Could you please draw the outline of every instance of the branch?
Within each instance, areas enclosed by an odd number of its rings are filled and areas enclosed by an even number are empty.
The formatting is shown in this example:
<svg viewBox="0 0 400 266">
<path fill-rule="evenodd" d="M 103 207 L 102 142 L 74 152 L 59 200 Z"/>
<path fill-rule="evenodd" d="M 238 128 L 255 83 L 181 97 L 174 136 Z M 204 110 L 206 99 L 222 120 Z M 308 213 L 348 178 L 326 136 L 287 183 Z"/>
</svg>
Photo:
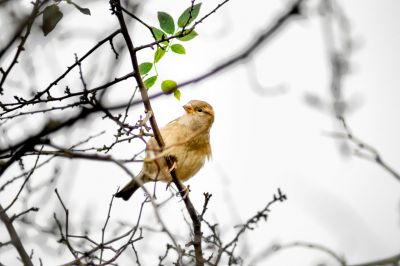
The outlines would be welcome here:
<svg viewBox="0 0 400 266">
<path fill-rule="evenodd" d="M 173 93 L 174 89 L 182 88 L 191 84 L 199 82 L 211 77 L 222 71 L 230 68 L 237 64 L 246 59 L 253 54 L 263 45 L 268 41 L 280 30 L 289 22 L 292 17 L 299 15 L 301 4 L 306 0 L 296 0 L 295 2 L 280 14 L 272 24 L 268 26 L 266 30 L 260 33 L 255 39 L 243 48 L 241 52 L 236 55 L 230 57 L 225 61 L 218 64 L 211 69 L 200 75 L 191 79 L 182 82 L 177 84 L 176 88 L 171 88 L 170 93 Z M 167 94 L 164 92 L 159 92 L 149 96 L 147 96 L 148 100 L 154 99 L 163 96 Z M 121 109 L 126 107 L 126 103 L 106 108 L 109 110 L 116 110 Z M 134 53 L 141 49 L 148 47 L 157 43 L 153 43 L 146 46 L 136 47 L 132 52 Z M 132 106 L 146 101 L 142 100 L 131 101 Z M 170 40 L 168 39 L 174 36 L 167 38 L 162 41 Z"/>
<path fill-rule="evenodd" d="M 73 69 L 77 66 L 83 61 L 91 54 L 105 43 L 112 39 L 121 32 L 120 30 L 116 30 L 104 39 L 102 40 L 89 50 L 85 55 L 78 59 L 75 63 L 68 67 L 66 71 L 55 80 L 48 85 L 47 88 L 42 91 L 37 93 L 31 100 L 28 100 L 22 103 L 15 107 L 11 108 L 8 109 L 3 112 L 2 115 L 20 108 L 25 105 L 32 104 L 30 103 L 35 103 L 36 100 L 40 100 L 40 99 L 43 95 L 47 93 L 49 96 L 50 94 L 50 89 L 54 86 L 61 80 Z"/>
<path fill-rule="evenodd" d="M 380 166 L 385 170 L 388 172 L 399 181 L 400 181 L 400 174 L 397 172 L 384 161 L 379 153 L 375 148 L 368 144 L 364 142 L 354 135 L 348 126 L 346 121 L 344 117 L 337 117 L 337 119 L 341 122 L 344 129 L 346 133 L 342 136 L 345 138 L 356 146 L 357 148 L 355 151 L 356 155 L 357 155 L 361 158 L 363 158 L 374 162 Z"/>
<path fill-rule="evenodd" d="M 5 211 L 0 211 L 1 212 L 5 212 L 10 209 L 17 200 L 19 196 L 26 184 L 27 183 L 34 172 L 37 166 L 43 147 L 43 145 L 40 150 L 41 151 L 38 151 L 37 157 L 35 161 L 34 165 L 30 172 L 24 181 L 16 195 L 9 205 L 3 210 Z"/>
<path fill-rule="evenodd" d="M 30 257 L 27 253 L 12 223 L 12 222 L 3 208 L 0 203 L 0 220 L 4 223 L 9 234 L 12 242 L 12 245 L 15 247 L 19 254 L 21 259 L 25 266 L 33 266 L 33 264 Z"/>
<path fill-rule="evenodd" d="M 88 89 L 86 92 L 84 91 L 77 92 L 73 93 L 68 91 L 68 90 L 65 91 L 66 95 L 57 97 L 53 97 L 43 100 L 38 99 L 36 100 L 29 101 L 29 104 L 33 104 L 54 102 L 60 102 L 65 99 L 77 96 L 81 96 L 85 94 L 94 94 L 95 92 L 103 90 L 107 88 L 120 82 L 130 78 L 133 77 L 133 73 L 129 73 L 123 76 L 114 78 L 115 79 L 92 89 Z M 20 105 L 20 103 L 14 103 L 2 103 L 2 107 L 6 107 L 11 106 Z M 0 120 L 16 117 L 15 116 L 14 114 L 13 117 L 9 116 L 4 116 L 0 117 Z M 27 114 L 32 114 L 28 112 L 27 112 Z"/>
<path fill-rule="evenodd" d="M 39 12 L 40 5 L 40 1 L 36 0 L 35 4 L 34 2 L 33 4 L 33 8 L 31 14 L 27 20 L 26 27 L 26 32 L 24 36 L 22 36 L 20 44 L 19 44 L 16 52 L 12 61 L 7 69 L 3 72 L 2 73 L 2 77 L 0 81 L 0 96 L 3 92 L 3 85 L 8 75 L 12 69 L 18 62 L 19 55 L 20 55 L 23 50 L 24 52 L 24 45 L 27 40 L 29 35 L 36 16 Z M 2 53 L 0 56 L 3 54 L 3 50 Z"/>
<path fill-rule="evenodd" d="M 261 261 L 278 252 L 281 251 L 288 249 L 295 248 L 305 248 L 318 251 L 325 253 L 333 258 L 342 266 L 346 266 L 348 265 L 345 260 L 345 259 L 340 256 L 330 249 L 322 245 L 308 242 L 300 241 L 290 242 L 292 243 L 282 244 L 275 244 L 270 247 L 268 247 L 264 250 L 258 255 L 254 258 L 251 260 L 250 265 L 256 264 Z"/>
<path fill-rule="evenodd" d="M 0 149 L 0 155 L 10 152 L 13 154 L 13 161 L 9 160 L 4 165 L 0 165 L 0 176 L 14 161 L 19 159 L 26 151 L 30 149 L 35 145 L 41 142 L 46 143 L 40 140 L 41 138 L 57 131 L 65 127 L 70 126 L 80 120 L 85 118 L 95 111 L 99 111 L 95 108 L 90 109 L 86 108 L 82 108 L 80 113 L 66 120 L 61 122 L 59 121 L 55 121 L 51 120 L 46 123 L 39 132 L 34 135 L 23 140 L 4 149 Z M 13 153 L 16 149 L 18 152 Z"/>
<path fill-rule="evenodd" d="M 100 230 L 102 231 L 101 238 L 101 242 L 100 247 L 101 245 L 100 258 L 100 263 L 102 263 L 103 254 L 104 248 L 104 237 L 106 228 L 108 224 L 109 220 L 111 216 L 111 212 L 113 201 L 115 196 L 113 193 L 111 200 L 109 204 L 109 207 L 106 220 L 104 225 L 102 229 Z"/>
<path fill-rule="evenodd" d="M 304 0 L 296 0 L 293 4 L 286 9 L 280 16 L 278 16 L 273 24 L 268 26 L 266 30 L 261 33 L 256 39 L 246 46 L 241 52 L 227 60 L 221 63 L 210 70 L 199 76 L 195 78 L 188 80 L 177 85 L 177 88 L 181 88 L 190 84 L 198 82 L 215 75 L 220 72 L 246 59 L 258 49 L 267 41 L 271 39 L 278 31 L 278 30 L 282 29 L 291 18 L 300 14 L 300 6 Z"/>
<path fill-rule="evenodd" d="M 277 195 L 274 194 L 273 198 L 262 210 L 257 212 L 257 213 L 247 220 L 245 224 L 238 226 L 240 229 L 232 240 L 224 246 L 219 249 L 215 263 L 212 265 L 218 265 L 222 256 L 223 253 L 227 251 L 227 249 L 233 245 L 234 246 L 238 243 L 240 236 L 247 230 L 253 230 L 254 226 L 261 220 L 263 219 L 266 221 L 268 217 L 270 211 L 269 209 L 274 203 L 278 202 L 282 202 L 286 200 L 288 200 L 287 199 L 286 195 L 282 193 L 280 189 L 278 187 L 278 191 Z M 233 257 L 233 253 L 229 257 Z"/>
<path fill-rule="evenodd" d="M 150 102 L 147 91 L 144 85 L 140 75 L 136 52 L 134 48 L 133 43 L 128 31 L 123 15 L 120 0 L 111 1 L 112 9 L 117 17 L 121 27 L 121 31 L 126 43 L 130 56 L 137 84 L 139 88 L 146 113 L 150 112 L 153 114 L 149 119 L 151 127 L 152 127 L 154 136 L 160 148 L 163 149 L 165 145 L 155 118 Z M 196 258 L 196 265 L 200 266 L 204 265 L 204 260 L 202 252 L 202 240 L 201 223 L 196 211 L 188 196 L 183 199 L 193 223 L 194 235 L 193 245 L 195 250 Z M 178 179 L 175 174 L 174 170 L 170 173 L 174 183 L 183 197 L 184 186 Z M 173 164 L 171 158 L 165 158 L 169 169 L 173 169 Z M 181 253 L 178 248 L 179 259 L 181 259 Z"/>
<path fill-rule="evenodd" d="M 347 266 L 379 266 L 394 265 L 399 265 L 400 263 L 400 253 L 393 256 L 387 258 L 369 262 L 367 262 L 359 264 L 351 264 Z"/>
</svg>

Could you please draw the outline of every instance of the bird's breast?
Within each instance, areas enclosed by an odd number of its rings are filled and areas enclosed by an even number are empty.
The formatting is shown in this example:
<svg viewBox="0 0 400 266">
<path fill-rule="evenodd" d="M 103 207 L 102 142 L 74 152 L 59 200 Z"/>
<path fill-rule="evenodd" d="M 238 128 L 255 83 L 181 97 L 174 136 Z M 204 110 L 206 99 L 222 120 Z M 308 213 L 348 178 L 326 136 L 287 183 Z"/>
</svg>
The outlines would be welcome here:
<svg viewBox="0 0 400 266">
<path fill-rule="evenodd" d="M 190 150 L 185 153 L 177 156 L 177 163 L 176 172 L 177 176 L 181 181 L 185 181 L 197 173 L 203 166 L 207 155 L 202 152 L 203 151 L 197 150 Z"/>
</svg>

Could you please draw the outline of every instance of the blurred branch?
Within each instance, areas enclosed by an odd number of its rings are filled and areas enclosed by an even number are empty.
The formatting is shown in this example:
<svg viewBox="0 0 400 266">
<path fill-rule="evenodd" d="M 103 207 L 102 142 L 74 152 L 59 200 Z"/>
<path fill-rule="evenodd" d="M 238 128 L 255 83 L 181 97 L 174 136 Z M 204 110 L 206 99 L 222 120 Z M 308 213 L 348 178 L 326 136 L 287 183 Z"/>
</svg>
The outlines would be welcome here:
<svg viewBox="0 0 400 266">
<path fill-rule="evenodd" d="M 323 16 L 322 24 L 323 28 L 323 34 L 328 58 L 331 68 L 330 87 L 329 87 L 333 102 L 332 104 L 332 108 L 336 116 L 344 116 L 347 106 L 346 102 L 343 95 L 343 79 L 349 74 L 350 64 L 350 58 L 353 48 L 353 41 L 351 37 L 350 23 L 347 16 L 336 1 L 332 0 L 322 0 L 320 3 L 320 10 Z M 338 33 L 334 31 L 336 26 L 338 29 Z"/>
<path fill-rule="evenodd" d="M 0 58 L 1 58 L 5 51 L 10 48 L 10 47 L 16 36 L 19 36 L 22 32 L 26 25 L 26 31 L 24 35 L 22 36 L 16 52 L 12 60 L 12 61 L 8 67 L 5 71 L 1 68 L 2 72 L 1 70 L 2 77 L 0 81 L 0 95 L 3 94 L 4 88 L 3 89 L 4 82 L 5 82 L 8 75 L 12 69 L 18 62 L 19 55 L 20 55 L 23 50 L 24 52 L 24 45 L 28 38 L 30 34 L 32 26 L 36 17 L 39 12 L 39 9 L 42 4 L 39 0 L 36 0 L 33 4 L 31 15 L 27 18 L 26 23 L 25 22 L 23 23 L 21 28 L 17 30 L 15 37 L 13 37 L 10 43 L 1 51 L 0 52 Z"/>
<path fill-rule="evenodd" d="M 49 95 L 48 96 L 47 98 L 52 98 L 51 93 L 50 95 L 50 90 L 53 86 L 57 85 L 58 82 L 65 78 L 66 75 L 73 69 L 77 66 L 96 50 L 100 47 L 105 43 L 109 42 L 111 40 L 117 35 L 120 33 L 120 30 L 116 30 L 108 36 L 99 42 L 93 47 L 83 56 L 77 60 L 76 59 L 75 63 L 68 67 L 66 71 L 55 80 L 48 85 L 47 88 L 40 92 L 37 92 L 35 96 L 31 99 L 29 100 L 25 100 L 17 105 L 16 107 L 8 108 L 0 115 L 2 115 L 18 109 L 25 105 L 34 104 L 38 99 L 40 102 L 40 98 L 45 94 Z"/>
<path fill-rule="evenodd" d="M 39 132 L 32 136 L 27 138 L 4 149 L 0 150 L 0 155 L 10 153 L 10 159 L 0 166 L 0 177 L 6 169 L 25 154 L 25 152 L 32 150 L 35 145 L 41 143 L 46 144 L 46 140 L 41 140 L 41 138 L 57 131 L 65 127 L 70 126 L 80 120 L 85 118 L 97 109 L 95 108 L 90 109 L 82 108 L 81 112 L 77 115 L 71 118 L 64 121 L 53 121 L 51 120 L 46 123 Z"/>
<path fill-rule="evenodd" d="M 272 246 L 268 247 L 262 251 L 251 260 L 250 265 L 254 265 L 259 262 L 264 260 L 278 252 L 281 251 L 294 248 L 305 248 L 325 253 L 336 260 L 341 266 L 346 266 L 348 265 L 345 260 L 345 259 L 340 256 L 330 249 L 322 245 L 303 241 L 295 241 L 295 242 L 284 244 L 273 244 Z"/>
<path fill-rule="evenodd" d="M 36 99 L 38 100 L 30 101 L 29 104 L 33 104 L 54 102 L 58 101 L 58 102 L 72 97 L 81 96 L 85 94 L 93 94 L 97 92 L 105 89 L 122 81 L 130 78 L 134 76 L 132 72 L 123 76 L 114 78 L 115 79 L 102 85 L 96 87 L 92 89 L 88 89 L 86 92 L 84 91 L 77 92 L 73 93 L 68 91 L 68 89 L 65 90 L 66 95 L 58 97 L 51 97 L 44 100 Z M 14 103 L 16 102 L 12 103 L 2 103 L 1 106 L 4 107 L 8 108 L 10 106 L 20 105 L 20 103 Z M 20 115 L 16 114 L 18 115 L 8 116 L 4 116 L 0 117 L 0 120 L 5 119 L 13 118 Z M 31 114 L 34 112 L 27 112 L 23 114 Z"/>
<path fill-rule="evenodd" d="M 359 264 L 350 264 L 347 266 L 389 266 L 391 265 L 396 266 L 400 264 L 400 253 L 393 256 L 387 258 L 369 262 L 367 262 Z"/>
<path fill-rule="evenodd" d="M 347 265 L 345 259 L 340 256 L 330 249 L 322 245 L 318 244 L 301 241 L 297 241 L 295 242 L 281 245 L 277 245 L 276 250 L 276 251 L 293 248 L 297 248 L 300 247 L 320 251 L 329 255 L 337 261 L 341 266 L 345 266 Z"/>
<path fill-rule="evenodd" d="M 14 34 L 12 34 L 12 36 L 9 40 L 7 44 L 0 50 L 0 59 L 3 57 L 13 44 L 21 35 L 23 31 L 28 25 L 32 19 L 36 16 L 36 13 L 35 12 L 31 12 L 31 14 L 27 15 L 22 19 L 20 21 L 15 30 Z M 2 0 L 1 2 L 0 0 L 0 5 L 2 5 L 6 3 L 11 0 Z M 35 5 L 34 4 L 33 10 L 35 9 Z"/>
<path fill-rule="evenodd" d="M 7 181 L 1 186 L 0 187 L 0 192 L 4 190 L 7 186 L 11 184 L 18 179 L 19 179 L 25 176 L 29 175 L 33 168 L 30 169 L 30 170 L 22 172 L 22 174 L 15 176 Z M 83 140 L 69 147 L 69 150 L 72 150 L 77 147 L 105 133 L 104 132 L 104 131 L 92 136 L 90 136 Z M 57 156 L 53 155 L 51 157 L 36 165 L 36 169 L 40 168 L 48 163 Z M 3 159 L 2 155 L 1 157 L 0 155 L 0 159 Z M 25 155 L 30 155 L 27 153 L 25 153 Z M 4 158 L 8 158 L 6 155 Z M 43 152 L 42 155 L 44 155 Z"/>
<path fill-rule="evenodd" d="M 32 207 L 28 209 L 17 214 L 14 214 L 10 219 L 12 222 L 17 219 L 30 212 L 35 212 L 39 211 L 39 208 L 35 207 Z"/>
<path fill-rule="evenodd" d="M 5 225 L 10 237 L 12 245 L 14 246 L 20 256 L 21 259 L 25 266 L 34 266 L 30 257 L 27 253 L 15 229 L 10 218 L 8 216 L 0 203 L 0 218 L 1 220 L 4 224 Z"/>
<path fill-rule="evenodd" d="M 272 37 L 288 23 L 290 19 L 297 16 L 301 14 L 301 5 L 305 0 L 296 0 L 281 13 L 274 21 L 271 25 L 268 25 L 266 29 L 262 32 L 240 52 L 236 55 L 229 57 L 229 59 L 212 68 L 212 69 L 194 78 L 183 82 L 177 85 L 177 89 L 183 87 L 193 83 L 196 83 L 203 80 L 215 75 L 224 70 L 233 66 L 241 61 L 245 60 L 254 53 Z"/>
<path fill-rule="evenodd" d="M 42 151 L 42 152 L 35 150 L 35 153 L 40 153 L 43 155 L 52 155 L 73 159 L 71 158 L 79 159 L 96 160 L 94 161 L 112 162 L 118 164 L 132 162 L 143 162 L 143 160 L 127 159 L 115 159 L 113 156 L 109 155 L 103 155 L 96 153 L 76 152 L 70 149 L 61 148 L 54 145 L 51 145 L 59 150 L 53 151 Z"/>
<path fill-rule="evenodd" d="M 18 199 L 18 198 L 20 194 L 24 188 L 26 184 L 34 172 L 38 163 L 41 153 L 41 151 L 43 148 L 43 146 L 42 146 L 40 151 L 39 149 L 36 160 L 33 167 L 30 172 L 25 179 L 22 185 L 21 185 L 19 190 L 16 195 L 11 202 L 4 210 L 4 212 L 8 211 Z M 2 212 L 1 210 L 0 212 Z"/>
<path fill-rule="evenodd" d="M 368 144 L 364 142 L 360 139 L 354 135 L 348 126 L 346 121 L 344 117 L 336 117 L 342 124 L 346 134 L 338 135 L 345 138 L 356 146 L 355 154 L 360 157 L 374 162 L 380 166 L 394 177 L 400 182 L 400 174 L 397 172 L 384 161 L 379 153 L 375 148 Z M 337 134 L 334 136 L 338 136 Z"/>
<path fill-rule="evenodd" d="M 236 55 L 228 57 L 226 61 L 222 62 L 203 74 L 201 74 L 194 78 L 179 83 L 175 89 L 182 88 L 191 84 L 196 83 L 209 78 L 219 73 L 224 70 L 228 69 L 246 59 L 253 54 L 257 52 L 257 50 L 274 36 L 280 30 L 293 18 L 301 14 L 301 4 L 306 0 L 296 0 L 276 18 L 272 24 L 267 26 L 267 28 L 262 32 L 251 42 L 243 48 L 241 52 Z M 161 91 L 146 97 L 146 101 L 157 98 L 161 96 L 166 95 L 166 93 Z M 127 104 L 123 103 L 106 108 L 109 110 L 116 110 L 120 109 L 125 108 Z M 136 105 L 140 103 L 145 102 L 145 100 L 138 100 L 130 102 L 132 106 Z M 155 44 L 155 42 L 145 47 L 139 47 L 133 48 L 133 53 L 140 49 L 148 47 Z M 168 38 L 164 40 L 165 42 Z M 173 91 L 171 89 L 171 94 Z"/>
</svg>

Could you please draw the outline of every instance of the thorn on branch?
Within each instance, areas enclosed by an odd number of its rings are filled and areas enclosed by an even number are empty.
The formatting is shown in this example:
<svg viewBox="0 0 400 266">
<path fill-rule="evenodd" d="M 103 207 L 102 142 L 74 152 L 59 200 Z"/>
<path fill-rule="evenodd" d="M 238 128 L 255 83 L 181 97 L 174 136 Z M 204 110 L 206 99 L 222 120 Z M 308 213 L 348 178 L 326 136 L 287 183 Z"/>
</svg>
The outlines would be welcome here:
<svg viewBox="0 0 400 266">
<path fill-rule="evenodd" d="M 119 55 L 115 48 L 113 43 L 113 39 L 110 39 L 109 41 L 111 48 L 115 55 L 115 59 L 118 59 Z"/>
</svg>

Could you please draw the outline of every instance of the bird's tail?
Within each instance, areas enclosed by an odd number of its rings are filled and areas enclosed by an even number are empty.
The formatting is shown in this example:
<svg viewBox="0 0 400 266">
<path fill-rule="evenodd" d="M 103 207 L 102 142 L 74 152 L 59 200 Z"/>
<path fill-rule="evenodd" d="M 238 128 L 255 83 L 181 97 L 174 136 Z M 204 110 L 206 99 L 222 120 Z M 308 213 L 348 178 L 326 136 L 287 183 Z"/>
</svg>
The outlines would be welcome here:
<svg viewBox="0 0 400 266">
<path fill-rule="evenodd" d="M 142 173 L 141 173 L 135 178 L 134 178 L 119 191 L 115 194 L 115 197 L 120 198 L 121 198 L 126 201 L 132 196 L 134 192 L 142 186 L 145 181 L 144 181 Z"/>
</svg>

